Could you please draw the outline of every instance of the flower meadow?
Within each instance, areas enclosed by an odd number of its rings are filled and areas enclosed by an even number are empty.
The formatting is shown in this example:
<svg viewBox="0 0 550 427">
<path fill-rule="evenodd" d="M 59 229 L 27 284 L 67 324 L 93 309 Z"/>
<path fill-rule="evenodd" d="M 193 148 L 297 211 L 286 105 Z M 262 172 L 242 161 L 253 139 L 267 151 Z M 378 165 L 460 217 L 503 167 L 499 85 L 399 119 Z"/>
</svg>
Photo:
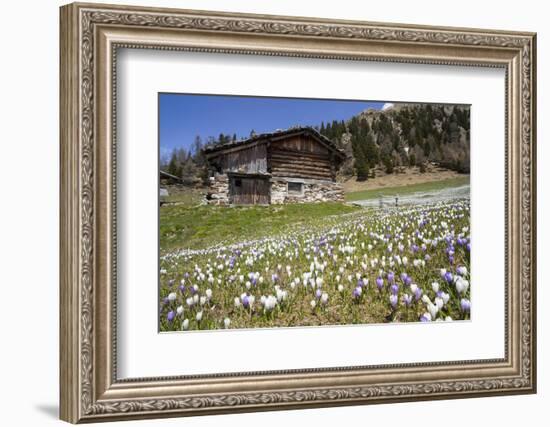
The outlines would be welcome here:
<svg viewBox="0 0 550 427">
<path fill-rule="evenodd" d="M 405 206 L 395 210 L 363 209 L 349 214 L 333 216 L 281 235 L 227 245 L 219 244 L 207 249 L 173 251 L 162 256 L 160 262 L 159 320 L 161 332 L 175 331 L 378 323 L 452 321 L 469 319 L 471 309 L 470 294 L 470 199 L 457 199 L 450 202 Z"/>
</svg>

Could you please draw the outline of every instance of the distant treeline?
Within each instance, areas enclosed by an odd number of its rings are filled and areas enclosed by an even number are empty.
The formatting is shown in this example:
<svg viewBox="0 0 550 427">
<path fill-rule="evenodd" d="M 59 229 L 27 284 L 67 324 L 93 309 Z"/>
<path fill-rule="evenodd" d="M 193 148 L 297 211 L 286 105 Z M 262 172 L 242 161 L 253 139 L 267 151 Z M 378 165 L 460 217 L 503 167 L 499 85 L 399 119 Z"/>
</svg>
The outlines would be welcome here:
<svg viewBox="0 0 550 427">
<path fill-rule="evenodd" d="M 339 172 L 345 176 L 356 175 L 358 180 L 365 180 L 373 176 L 375 167 L 382 168 L 387 173 L 393 173 L 396 168 L 417 166 L 423 173 L 426 169 L 428 161 L 461 173 L 470 173 L 470 108 L 465 106 L 418 104 L 397 104 L 384 111 L 368 109 L 346 121 L 333 121 L 323 122 L 315 128 L 347 153 L 348 159 Z M 207 163 L 202 150 L 205 145 L 220 144 L 237 140 L 237 134 L 221 134 L 217 137 L 209 136 L 205 142 L 198 135 L 189 149 L 177 148 L 168 156 L 161 158 L 161 169 L 183 179 L 186 184 L 206 183 L 208 179 Z M 255 131 L 251 129 L 250 136 L 255 135 Z"/>
</svg>

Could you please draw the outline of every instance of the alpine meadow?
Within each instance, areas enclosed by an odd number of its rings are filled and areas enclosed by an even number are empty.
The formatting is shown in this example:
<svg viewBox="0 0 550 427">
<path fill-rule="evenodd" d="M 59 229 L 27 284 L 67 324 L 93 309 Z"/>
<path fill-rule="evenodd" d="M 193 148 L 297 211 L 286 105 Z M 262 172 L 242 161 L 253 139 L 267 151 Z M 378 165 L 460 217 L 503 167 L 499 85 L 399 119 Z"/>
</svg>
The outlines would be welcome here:
<svg viewBox="0 0 550 427">
<path fill-rule="evenodd" d="M 470 106 L 464 105 L 174 94 L 159 94 L 159 323 L 160 332 L 227 329 L 322 326 L 413 322 L 468 321 L 472 307 L 470 299 Z"/>
</svg>

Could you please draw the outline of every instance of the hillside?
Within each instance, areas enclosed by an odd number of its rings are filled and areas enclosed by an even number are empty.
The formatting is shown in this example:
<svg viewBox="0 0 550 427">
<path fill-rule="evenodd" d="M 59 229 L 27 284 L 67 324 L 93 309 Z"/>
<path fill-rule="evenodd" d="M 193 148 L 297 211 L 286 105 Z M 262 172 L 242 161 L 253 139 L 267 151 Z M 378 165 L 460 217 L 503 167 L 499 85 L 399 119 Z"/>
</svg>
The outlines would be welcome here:
<svg viewBox="0 0 550 427">
<path fill-rule="evenodd" d="M 319 132 L 331 139 L 349 155 L 348 160 L 341 170 L 343 178 L 355 175 L 359 182 L 376 176 L 375 169 L 380 169 L 389 174 L 416 166 L 422 174 L 427 171 L 427 167 L 431 164 L 460 173 L 470 173 L 470 112 L 467 106 L 436 105 L 428 104 L 390 104 L 389 108 L 382 110 L 368 109 L 346 121 L 334 121 L 321 124 L 318 128 Z"/>
</svg>

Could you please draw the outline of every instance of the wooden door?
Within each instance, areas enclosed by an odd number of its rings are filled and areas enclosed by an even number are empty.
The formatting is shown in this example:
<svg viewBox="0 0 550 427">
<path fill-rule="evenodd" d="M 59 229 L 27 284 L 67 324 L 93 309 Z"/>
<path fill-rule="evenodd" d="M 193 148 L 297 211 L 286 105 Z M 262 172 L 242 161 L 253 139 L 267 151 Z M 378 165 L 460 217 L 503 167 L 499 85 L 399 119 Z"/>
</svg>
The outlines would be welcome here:
<svg viewBox="0 0 550 427">
<path fill-rule="evenodd" d="M 241 177 L 235 176 L 230 178 L 230 203 L 237 205 L 270 204 L 270 199 L 269 195 L 270 191 L 270 184 L 268 178 L 258 177 Z"/>
</svg>

